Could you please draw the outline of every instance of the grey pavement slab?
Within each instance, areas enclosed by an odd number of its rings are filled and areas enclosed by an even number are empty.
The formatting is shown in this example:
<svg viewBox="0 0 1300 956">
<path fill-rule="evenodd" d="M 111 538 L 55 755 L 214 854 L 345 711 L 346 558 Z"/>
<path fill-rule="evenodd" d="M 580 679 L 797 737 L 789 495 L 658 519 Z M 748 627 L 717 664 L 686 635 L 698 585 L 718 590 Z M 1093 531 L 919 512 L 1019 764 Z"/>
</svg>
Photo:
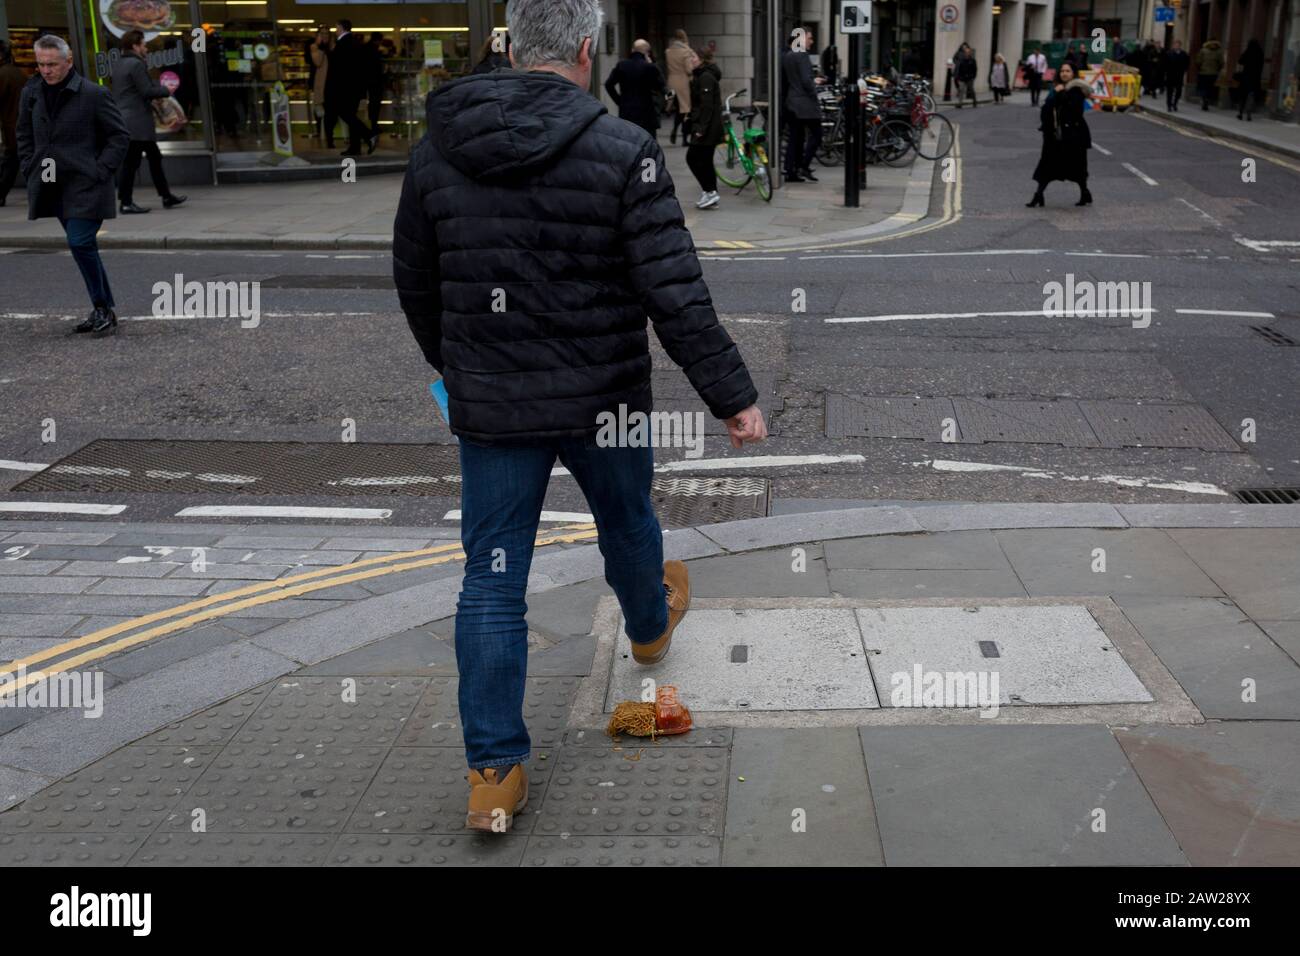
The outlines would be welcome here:
<svg viewBox="0 0 1300 956">
<path fill-rule="evenodd" d="M 457 673 L 455 650 L 452 644 L 424 626 L 407 630 L 302 669 L 298 673 L 309 676 L 330 675 L 348 676 L 385 675 L 423 677 L 439 675 L 453 675 Z"/>
<path fill-rule="evenodd" d="M 404 590 L 423 584 L 450 579 L 460 582 L 463 571 L 462 566 L 454 562 L 411 570 L 391 573 L 357 581 L 356 585 L 372 595 L 384 595 Z"/>
<path fill-rule="evenodd" d="M 1169 531 L 1170 536 L 1247 613 L 1259 620 L 1300 620 L 1300 529 L 1266 529 L 1232 530 L 1189 529 Z"/>
<path fill-rule="evenodd" d="M 427 549 L 435 545 L 447 543 L 429 537 L 411 538 L 369 537 L 335 537 L 318 546 L 324 549 L 331 549 L 388 552 L 402 552 Z M 279 545 L 279 547 L 294 547 L 290 545 Z"/>
<path fill-rule="evenodd" d="M 1183 865 L 1188 862 L 1119 745 L 1104 725 L 1020 725 L 1000 726 L 863 727 L 861 737 L 886 863 L 891 866 L 924 866 Z"/>
<path fill-rule="evenodd" d="M 201 570 L 196 570 L 189 564 L 174 566 L 169 576 L 173 578 L 232 579 L 246 579 L 273 580 L 295 569 L 285 565 L 273 565 L 248 563 L 232 564 L 223 564 L 209 563 Z"/>
<path fill-rule="evenodd" d="M 87 578 L 24 577 L 0 577 L 0 594 L 76 594 L 86 590 L 95 580 Z"/>
<path fill-rule="evenodd" d="M 1261 621 L 1256 623 L 1284 650 L 1298 663 L 1300 663 L 1300 621 Z"/>
<path fill-rule="evenodd" d="M 156 833 L 148 837 L 130 858 L 127 865 L 135 867 L 323 866 L 328 860 L 337 839 L 331 835 L 299 833 L 231 833 L 219 832 Z"/>
<path fill-rule="evenodd" d="M 218 753 L 216 747 L 183 747 L 137 743 L 121 748 L 66 776 L 0 815 L 0 831 L 23 833 L 58 831 L 148 834 L 161 824 L 183 793 L 191 787 Z"/>
<path fill-rule="evenodd" d="M 612 591 L 602 578 L 526 596 L 528 626 L 550 636 L 583 636 L 591 633 L 597 603 L 604 597 L 612 595 Z"/>
<path fill-rule="evenodd" d="M 229 742 L 275 686 L 274 681 L 259 685 L 164 726 L 143 739 L 142 743 L 183 746 L 223 746 Z"/>
<path fill-rule="evenodd" d="M 50 867 L 65 866 L 104 867 L 124 866 L 146 841 L 143 835 L 124 833 L 68 833 L 52 832 L 30 833 L 8 833 L 0 830 L 0 864 L 7 867 L 16 866 Z"/>
<path fill-rule="evenodd" d="M 34 614 L 45 613 L 60 615 L 74 614 L 83 616 L 101 614 L 110 615 L 123 614 L 132 616 L 165 609 L 175 606 L 177 602 L 175 598 L 152 596 L 129 596 L 74 594 L 76 595 L 0 596 L 0 613 Z"/>
<path fill-rule="evenodd" d="M 1219 596 L 1222 590 L 1182 550 L 1166 532 L 1157 529 L 1095 530 L 1067 529 L 1003 530 L 994 533 L 1030 596 L 1077 595 L 1121 595 L 1125 594 Z M 1102 556 L 1105 571 L 1093 571 Z M 1105 555 L 1095 554 L 1101 548 Z"/>
<path fill-rule="evenodd" d="M 336 585 L 299 594 L 292 600 L 309 601 L 330 601 L 334 602 L 366 599 L 374 595 L 358 583 Z M 230 579 L 211 582 L 201 579 L 183 582 L 198 585 L 205 596 L 216 596 L 260 584 L 265 582 L 248 579 Z M 253 616 L 264 605 L 260 605 L 242 612 Z"/>
<path fill-rule="evenodd" d="M 455 836 L 445 834 L 422 836 L 406 834 L 384 835 L 345 833 L 336 840 L 328 862 L 329 866 L 454 866 L 458 867 L 519 866 L 525 850 L 527 838 L 510 834 L 473 835 Z"/>
<path fill-rule="evenodd" d="M 1300 866 L 1300 741 L 1292 723 L 1232 721 L 1192 727 L 1138 727 L 1116 730 L 1116 738 L 1193 866 Z"/>
<path fill-rule="evenodd" d="M 7 637 L 60 637 L 83 619 L 83 615 L 77 614 L 11 613 L 0 611 L 0 635 Z"/>
<path fill-rule="evenodd" d="M 374 745 L 391 746 L 405 726 L 426 687 L 426 681 L 415 678 L 380 676 L 317 677 L 294 674 L 276 682 L 256 710 L 238 731 L 231 743 L 307 749 L 322 743 L 364 746 Z"/>
<path fill-rule="evenodd" d="M 1290 505 L 1205 505 L 1168 503 L 1164 504 L 1116 504 L 1116 509 L 1132 527 L 1180 528 L 1255 527 L 1275 528 L 1300 526 L 1300 510 Z"/>
<path fill-rule="evenodd" d="M 1081 503 L 992 503 L 937 505 L 920 508 L 909 508 L 908 512 L 924 530 L 932 532 L 978 529 L 1051 528 L 1081 527 L 1088 528 L 1122 528 L 1128 525 L 1113 505 Z"/>
<path fill-rule="evenodd" d="M 321 547 L 325 539 L 321 537 L 313 537 L 266 534 L 237 534 L 217 537 L 214 544 L 220 548 L 254 548 L 311 549 Z"/>
<path fill-rule="evenodd" d="M 175 564 L 159 562 L 135 562 L 121 563 L 110 561 L 73 560 L 69 562 L 58 571 L 59 575 L 91 577 L 142 578 L 162 578 L 175 569 Z"/>
<path fill-rule="evenodd" d="M 859 737 L 854 728 L 743 728 L 736 731 L 731 751 L 723 861 L 728 866 L 883 866 L 884 858 Z"/>
<path fill-rule="evenodd" d="M 362 551 L 287 549 L 264 549 L 253 552 L 247 559 L 247 563 L 258 564 L 286 564 L 294 566 L 311 565 L 346 565 L 359 558 Z"/>
<path fill-rule="evenodd" d="M 993 533 L 987 530 L 976 530 L 928 534 L 918 534 L 827 541 L 823 549 L 828 569 L 901 570 L 994 570 L 1009 569 L 1010 565 Z"/>
<path fill-rule="evenodd" d="M 43 576 L 51 573 L 63 565 L 64 561 L 52 560 L 34 560 L 26 558 L 17 560 L 0 560 L 0 576 L 6 577 L 15 576 Z"/>
<path fill-rule="evenodd" d="M 65 637 L 79 637 L 87 635 L 99 630 L 132 620 L 133 617 L 114 615 L 93 615 L 81 619 L 79 622 L 65 632 Z"/>
<path fill-rule="evenodd" d="M 150 641 L 102 660 L 102 665 L 105 670 L 119 678 L 129 680 L 137 678 L 175 663 L 245 639 L 245 635 L 216 623 L 208 623 L 199 627 Z"/>
<path fill-rule="evenodd" d="M 1300 667 L 1229 600 L 1210 598 L 1170 598 L 1134 596 L 1116 599 L 1126 615 L 1206 718 L 1300 720 Z"/>
<path fill-rule="evenodd" d="M 7 662 L 18 659 L 60 644 L 65 642 L 63 638 L 20 638 L 2 637 L 0 641 L 0 661 Z"/>
<path fill-rule="evenodd" d="M 722 841 L 718 838 L 697 836 L 685 838 L 658 836 L 623 837 L 619 836 L 578 836 L 564 834 L 560 836 L 530 836 L 520 865 L 530 867 L 568 866 L 631 867 L 659 866 L 680 868 L 718 865 Z"/>
<path fill-rule="evenodd" d="M 348 602 L 323 599 L 287 598 L 235 611 L 225 616 L 232 617 L 245 616 L 259 618 L 294 619 L 303 618 L 327 611 L 344 605 Z"/>
<path fill-rule="evenodd" d="M 828 577 L 831 591 L 837 595 L 875 599 L 893 599 L 955 597 L 1024 597 L 1027 593 L 1016 574 L 1009 568 L 1002 570 L 958 570 L 936 571 L 910 570 L 829 570 Z"/>
<path fill-rule="evenodd" d="M 112 536 L 112 532 L 95 531 L 91 532 L 47 531 L 41 530 L 20 530 L 12 532 L 4 541 L 6 548 L 13 545 L 99 545 L 108 541 Z"/>
<path fill-rule="evenodd" d="M 221 648 L 123 683 L 105 694 L 102 717 L 87 720 L 77 712 L 58 712 L 0 737 L 0 764 L 59 778 L 184 716 L 200 710 L 256 684 L 294 669 L 294 663 L 257 647 L 241 643 L 232 654 L 232 647 Z"/>
<path fill-rule="evenodd" d="M 697 530 L 730 552 L 877 534 L 892 534 L 924 530 L 914 517 L 903 509 L 887 507 L 795 514 L 752 519 L 705 527 Z"/>
<path fill-rule="evenodd" d="M 671 653 L 657 664 L 646 666 L 633 661 L 629 642 L 621 633 L 613 654 L 613 668 L 604 708 L 610 714 L 621 700 L 641 700 L 643 679 L 653 679 L 658 685 L 671 684 L 681 689 L 691 710 L 742 712 L 873 708 L 879 706 L 859 630 L 852 611 L 844 608 L 716 609 L 695 608 L 685 616 L 674 635 Z"/>
<path fill-rule="evenodd" d="M 198 579 L 193 580 L 140 578 L 107 578 L 94 583 L 87 589 L 87 593 L 97 594 L 195 597 L 209 587 L 205 581 Z"/>
<path fill-rule="evenodd" d="M 1046 705 L 1145 702 L 1154 700 L 1086 607 L 1065 605 L 1028 607 L 989 606 L 868 608 L 856 611 L 882 706 L 910 707 L 929 706 L 990 708 L 995 705 L 1034 704 Z"/>
<path fill-rule="evenodd" d="M 190 549 L 202 547 L 206 548 L 221 547 L 221 535 L 203 528 L 192 528 L 184 532 L 172 534 L 153 533 L 145 531 L 133 530 L 116 532 L 104 543 L 110 546 L 141 549 L 147 547 L 168 547 L 186 551 Z M 275 546 L 290 547 L 297 546 L 290 544 L 279 544 Z"/>
<path fill-rule="evenodd" d="M 830 591 L 820 544 L 803 544 L 795 547 L 699 559 L 688 563 L 689 582 L 692 595 L 715 597 L 728 596 L 829 596 Z"/>
<path fill-rule="evenodd" d="M 696 747 L 646 749 L 635 755 L 611 748 L 564 748 L 547 761 L 551 778 L 532 832 L 538 836 L 564 838 L 565 834 L 582 837 L 644 836 L 721 837 L 725 826 L 728 754 L 724 748 Z"/>
</svg>

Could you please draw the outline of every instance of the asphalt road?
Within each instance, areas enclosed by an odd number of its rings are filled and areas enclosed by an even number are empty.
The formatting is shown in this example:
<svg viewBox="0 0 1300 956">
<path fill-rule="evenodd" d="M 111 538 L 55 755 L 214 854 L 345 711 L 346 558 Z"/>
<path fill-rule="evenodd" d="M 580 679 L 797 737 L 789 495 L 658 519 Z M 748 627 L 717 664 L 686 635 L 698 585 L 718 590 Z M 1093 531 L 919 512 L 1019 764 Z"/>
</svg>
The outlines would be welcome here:
<svg viewBox="0 0 1300 956">
<path fill-rule="evenodd" d="M 1300 162 L 1256 155 L 1134 115 L 1089 114 L 1096 146 L 1089 157 L 1094 206 L 1078 209 L 1073 184 L 1052 184 L 1045 208 L 1025 209 L 1040 141 L 1035 112 L 1022 101 L 950 113 L 962 130 L 954 190 L 936 182 L 932 214 L 949 202 L 950 223 L 905 239 L 785 253 L 706 255 L 704 269 L 716 306 L 759 381 L 774 434 L 767 443 L 737 454 L 713 428 L 703 458 L 732 459 L 707 474 L 768 477 L 779 508 L 800 507 L 803 499 L 1012 501 L 1225 502 L 1237 488 L 1300 487 L 1300 347 L 1300 248 L 1269 244 L 1300 240 Z M 120 316 L 139 316 L 106 340 L 70 335 L 85 306 L 80 280 L 66 252 L 0 249 L 0 458 L 12 463 L 53 463 L 97 438 L 338 442 L 349 419 L 357 442 L 450 442 L 426 390 L 430 376 L 397 308 L 388 256 L 371 253 L 106 252 Z M 186 505 L 249 502 L 374 506 L 392 509 L 391 524 L 434 523 L 456 506 L 454 495 L 293 495 L 104 493 L 4 493 L 33 472 L 0 467 L 0 497 L 11 500 L 125 501 L 134 520 L 166 520 Z M 243 329 L 238 319 L 152 319 L 153 285 L 177 274 L 188 280 L 260 281 L 261 324 Z M 1043 316 L 1046 283 L 1149 283 L 1150 327 L 1136 327 L 1130 316 Z M 1112 422 L 1172 406 L 1179 423 L 1203 432 L 1099 447 L 1056 435 L 1081 406 Z M 854 427 L 886 398 L 895 409 L 922 399 L 897 437 L 854 437 Z M 698 409 L 656 344 L 657 393 L 664 408 Z M 1024 431 L 995 441 L 974 426 L 978 413 L 1000 412 Z M 572 481 L 559 476 L 552 484 L 549 509 L 586 510 Z M 956 409 L 961 440 L 942 441 L 943 409 Z M 741 467 L 741 455 L 794 456 L 780 462 Z M 1254 160 L 1254 182 L 1243 181 L 1243 160 Z M 684 451 L 661 449 L 660 461 L 681 460 Z"/>
</svg>

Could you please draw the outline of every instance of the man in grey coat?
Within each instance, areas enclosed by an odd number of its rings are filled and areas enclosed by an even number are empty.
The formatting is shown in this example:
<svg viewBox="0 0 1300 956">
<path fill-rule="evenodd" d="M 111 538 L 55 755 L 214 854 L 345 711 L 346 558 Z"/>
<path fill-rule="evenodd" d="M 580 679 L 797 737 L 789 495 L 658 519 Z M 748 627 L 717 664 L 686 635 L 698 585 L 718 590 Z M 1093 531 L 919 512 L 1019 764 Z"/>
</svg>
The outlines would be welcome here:
<svg viewBox="0 0 1300 956">
<path fill-rule="evenodd" d="M 147 49 L 142 31 L 131 30 L 121 37 L 121 55 L 114 64 L 112 70 L 113 95 L 130 136 L 130 142 L 120 176 L 118 193 L 121 212 L 129 214 L 147 213 L 151 209 L 136 204 L 133 200 L 134 183 L 142 155 L 147 156 L 152 180 L 165 208 L 171 208 L 185 201 L 187 197 L 173 195 L 169 190 L 156 140 L 155 123 L 150 101 L 170 97 L 168 89 L 150 79 L 146 63 Z"/>
<path fill-rule="evenodd" d="M 71 252 L 82 274 L 94 308 L 89 318 L 76 327 L 76 331 L 103 334 L 116 330 L 115 304 L 95 238 L 103 220 L 115 217 L 113 178 L 125 155 L 130 138 L 110 91 L 84 79 L 73 67 L 71 50 L 65 39 L 46 34 L 35 41 L 34 50 L 39 76 L 32 78 L 22 90 L 17 132 L 20 169 L 26 181 L 29 220 L 56 216 L 65 230 Z"/>
<path fill-rule="evenodd" d="M 789 50 L 781 56 L 781 78 L 784 97 L 784 108 L 789 129 L 786 152 L 784 177 L 787 183 L 818 181 L 811 170 L 811 161 L 821 143 L 821 111 L 810 58 L 806 50 L 813 44 L 813 35 L 802 28 L 796 28 L 793 33 Z"/>
</svg>

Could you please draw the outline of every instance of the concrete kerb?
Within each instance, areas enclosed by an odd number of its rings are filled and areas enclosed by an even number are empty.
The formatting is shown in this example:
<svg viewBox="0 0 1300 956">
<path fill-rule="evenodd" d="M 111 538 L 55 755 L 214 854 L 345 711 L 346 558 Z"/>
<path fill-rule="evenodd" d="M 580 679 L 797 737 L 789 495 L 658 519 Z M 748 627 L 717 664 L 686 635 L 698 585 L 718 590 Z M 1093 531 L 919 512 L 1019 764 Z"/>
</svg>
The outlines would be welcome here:
<svg viewBox="0 0 1300 956">
<path fill-rule="evenodd" d="M 1276 153 L 1292 159 L 1300 159 L 1300 149 L 1287 144 L 1263 140 L 1249 135 L 1250 130 L 1232 131 L 1199 120 L 1193 116 L 1188 116 L 1182 113 L 1157 113 L 1145 108 L 1132 114 L 1149 122 L 1160 123 L 1192 129 L 1212 139 L 1227 141 L 1236 146 Z"/>
<path fill-rule="evenodd" d="M 75 712 L 54 712 L 0 737 L 0 810 L 19 803 L 57 779 L 170 724 L 283 675 L 455 613 L 460 578 L 453 575 L 356 602 L 282 625 L 121 684 L 108 693 L 104 711 L 88 735 Z M 1257 528 L 1300 527 L 1300 508 L 1286 505 L 1146 505 L 998 503 L 919 505 L 914 507 L 891 505 L 785 515 L 665 532 L 665 556 L 682 560 L 759 550 L 814 541 L 874 535 L 917 534 L 946 530 L 1076 527 L 1212 527 Z M 1172 708 L 1164 720 L 1189 721 L 1200 717 L 1175 683 L 1164 687 L 1158 663 L 1142 659 L 1144 643 L 1135 635 L 1125 638 L 1126 619 L 1107 599 L 1065 598 L 1088 606 L 1137 671 L 1161 703 Z M 602 577 L 603 567 L 596 544 L 538 555 L 533 564 L 528 593 L 537 593 Z M 1151 712 L 1114 710 L 1114 705 L 1099 716 L 1120 721 Z"/>
</svg>

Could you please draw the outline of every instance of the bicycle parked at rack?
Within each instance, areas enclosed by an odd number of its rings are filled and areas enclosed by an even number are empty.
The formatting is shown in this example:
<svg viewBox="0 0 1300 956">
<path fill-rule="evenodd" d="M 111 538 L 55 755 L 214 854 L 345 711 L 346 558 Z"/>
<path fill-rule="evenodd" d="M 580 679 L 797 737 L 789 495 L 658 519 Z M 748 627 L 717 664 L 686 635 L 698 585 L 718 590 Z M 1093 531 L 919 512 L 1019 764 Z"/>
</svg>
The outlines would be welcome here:
<svg viewBox="0 0 1300 956">
<path fill-rule="evenodd" d="M 723 109 L 725 140 L 714 148 L 714 169 L 719 180 L 739 192 L 752 180 L 761 199 L 770 202 L 772 194 L 772 178 L 768 150 L 766 129 L 752 127 L 753 121 L 760 111 L 755 107 L 731 109 L 732 99 L 745 95 L 748 90 L 740 90 L 726 98 Z M 744 122 L 744 130 L 738 135 L 732 116 Z"/>
</svg>

